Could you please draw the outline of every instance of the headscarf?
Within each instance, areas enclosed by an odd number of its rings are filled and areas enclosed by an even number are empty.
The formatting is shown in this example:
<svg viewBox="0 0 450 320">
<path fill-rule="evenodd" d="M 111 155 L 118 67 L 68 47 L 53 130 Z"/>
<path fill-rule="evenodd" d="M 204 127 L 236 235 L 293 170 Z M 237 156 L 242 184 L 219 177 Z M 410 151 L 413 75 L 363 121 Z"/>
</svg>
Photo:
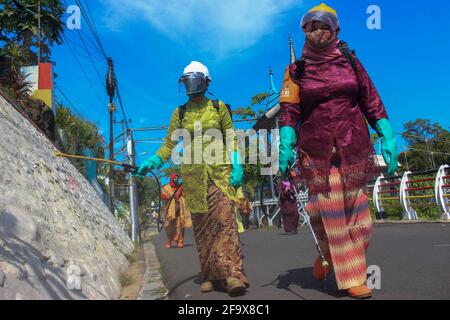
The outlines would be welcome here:
<svg viewBox="0 0 450 320">
<path fill-rule="evenodd" d="M 338 47 L 339 41 L 337 37 L 340 30 L 340 25 L 337 14 L 335 10 L 323 3 L 320 5 L 313 8 L 304 15 L 302 19 L 301 26 L 306 35 L 305 45 L 303 51 L 303 57 L 307 63 L 314 64 L 321 64 L 335 59 L 342 55 L 342 54 Z M 313 31 L 312 28 L 313 21 L 319 21 L 329 26 L 331 30 L 323 30 L 321 29 Z"/>
<path fill-rule="evenodd" d="M 179 174 L 178 174 L 174 172 L 170 175 L 170 186 L 175 189 L 179 186 L 178 185 Z"/>
</svg>

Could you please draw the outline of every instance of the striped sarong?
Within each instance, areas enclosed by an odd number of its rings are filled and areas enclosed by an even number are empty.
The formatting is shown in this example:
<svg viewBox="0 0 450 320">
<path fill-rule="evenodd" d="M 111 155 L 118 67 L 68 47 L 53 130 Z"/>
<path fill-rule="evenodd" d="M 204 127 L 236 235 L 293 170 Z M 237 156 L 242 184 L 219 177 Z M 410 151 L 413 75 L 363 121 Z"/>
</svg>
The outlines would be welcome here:
<svg viewBox="0 0 450 320">
<path fill-rule="evenodd" d="M 311 222 L 319 241 L 319 243 L 324 253 L 330 251 L 337 283 L 339 289 L 344 290 L 365 284 L 367 279 L 366 251 L 368 247 L 372 234 L 373 226 L 368 203 L 368 197 L 362 189 L 350 191 L 344 189 L 343 179 L 337 167 L 332 167 L 330 175 L 331 194 L 320 194 L 312 196 L 307 206 L 307 210 L 311 217 Z"/>
</svg>

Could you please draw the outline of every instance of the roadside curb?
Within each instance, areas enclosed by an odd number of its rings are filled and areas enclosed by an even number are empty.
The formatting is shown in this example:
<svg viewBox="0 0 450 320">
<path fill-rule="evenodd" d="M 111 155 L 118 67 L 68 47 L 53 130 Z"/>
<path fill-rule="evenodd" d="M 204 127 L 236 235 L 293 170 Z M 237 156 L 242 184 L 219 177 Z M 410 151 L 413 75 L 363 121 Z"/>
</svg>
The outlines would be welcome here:
<svg viewBox="0 0 450 320">
<path fill-rule="evenodd" d="M 438 220 L 410 220 L 412 221 L 406 220 L 397 220 L 399 221 L 393 220 L 374 220 L 374 224 L 449 224 L 450 226 L 450 221 Z"/>
<path fill-rule="evenodd" d="M 156 254 L 155 248 L 151 241 L 152 240 L 147 240 L 143 245 L 145 259 L 146 265 L 146 270 L 144 275 L 142 288 L 138 296 L 137 300 L 168 300 L 168 291 L 164 284 L 162 280 L 162 275 L 160 274 L 160 270 L 161 266 Z M 158 233 L 151 233 L 150 238 L 156 235 Z"/>
</svg>

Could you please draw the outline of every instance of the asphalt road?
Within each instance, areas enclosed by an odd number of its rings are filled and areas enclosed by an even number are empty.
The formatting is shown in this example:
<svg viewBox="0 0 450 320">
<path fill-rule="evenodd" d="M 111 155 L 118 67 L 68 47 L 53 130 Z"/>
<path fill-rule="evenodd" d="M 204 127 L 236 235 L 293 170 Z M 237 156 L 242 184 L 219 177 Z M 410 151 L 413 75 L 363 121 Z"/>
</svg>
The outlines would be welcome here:
<svg viewBox="0 0 450 320">
<path fill-rule="evenodd" d="M 376 225 L 372 242 L 368 252 L 368 265 L 378 265 L 381 271 L 381 290 L 375 290 L 373 300 L 396 299 L 450 299 L 450 224 L 435 223 L 437 224 L 384 224 Z M 313 280 L 312 275 L 312 264 L 317 255 L 311 235 L 304 226 L 297 235 L 285 235 L 281 230 L 250 230 L 241 235 L 243 247 L 245 269 L 251 285 L 246 296 L 233 299 L 241 300 L 313 300 L 348 299 L 342 292 L 338 292 L 333 275 L 325 282 Z M 164 280 L 169 291 L 169 299 L 180 300 L 222 300 L 230 299 L 226 293 L 218 292 L 204 294 L 200 293 L 200 269 L 192 230 L 187 230 L 186 249 L 165 249 L 164 244 L 166 239 L 164 232 L 153 239 L 163 271 Z"/>
</svg>

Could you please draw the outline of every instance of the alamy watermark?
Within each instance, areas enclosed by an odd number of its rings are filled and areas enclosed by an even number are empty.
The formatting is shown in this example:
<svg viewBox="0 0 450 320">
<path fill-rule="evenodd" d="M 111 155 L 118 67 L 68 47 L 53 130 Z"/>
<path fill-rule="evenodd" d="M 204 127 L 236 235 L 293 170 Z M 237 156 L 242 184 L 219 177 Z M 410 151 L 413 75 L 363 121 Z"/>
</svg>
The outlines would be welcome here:
<svg viewBox="0 0 450 320">
<path fill-rule="evenodd" d="M 261 175 L 276 175 L 279 170 L 279 129 L 270 130 L 270 135 L 268 130 L 261 130 L 257 131 L 253 129 L 245 130 L 236 130 L 232 129 L 226 130 L 225 135 L 221 130 L 215 129 L 210 129 L 203 131 L 202 122 L 198 121 L 194 123 L 193 132 L 186 129 L 180 129 L 174 130 L 170 138 L 173 143 L 179 142 L 181 137 L 183 144 L 183 149 L 174 148 L 172 152 L 171 159 L 175 165 L 207 164 L 211 165 L 234 164 L 241 164 L 260 165 L 264 166 L 261 170 Z M 236 150 L 239 154 L 239 159 L 234 159 L 232 156 Z"/>
<path fill-rule="evenodd" d="M 368 267 L 367 272 L 368 276 L 367 281 L 367 287 L 368 287 L 373 290 L 381 290 L 381 268 L 376 265 L 372 265 Z"/>
<path fill-rule="evenodd" d="M 380 30 L 382 26 L 381 23 L 381 8 L 377 5 L 370 5 L 367 9 L 367 14 L 371 15 L 368 18 L 366 23 L 369 30 Z"/>
<path fill-rule="evenodd" d="M 73 264 L 68 267 L 66 271 L 67 275 L 66 285 L 69 290 L 76 290 L 80 291 L 82 289 L 81 286 L 81 268 L 78 266 Z"/>
<path fill-rule="evenodd" d="M 66 21 L 66 25 L 69 30 L 81 30 L 81 8 L 77 5 L 71 5 L 67 7 L 66 12 L 69 15 Z M 381 8 L 377 5 L 371 5 L 367 8 L 366 12 L 369 16 L 366 22 L 367 28 L 370 30 L 380 30 L 382 26 L 381 23 Z"/>
<path fill-rule="evenodd" d="M 71 5 L 67 8 L 66 13 L 69 15 L 66 21 L 66 25 L 69 30 L 80 30 L 81 28 L 81 11 L 78 5 Z"/>
</svg>

